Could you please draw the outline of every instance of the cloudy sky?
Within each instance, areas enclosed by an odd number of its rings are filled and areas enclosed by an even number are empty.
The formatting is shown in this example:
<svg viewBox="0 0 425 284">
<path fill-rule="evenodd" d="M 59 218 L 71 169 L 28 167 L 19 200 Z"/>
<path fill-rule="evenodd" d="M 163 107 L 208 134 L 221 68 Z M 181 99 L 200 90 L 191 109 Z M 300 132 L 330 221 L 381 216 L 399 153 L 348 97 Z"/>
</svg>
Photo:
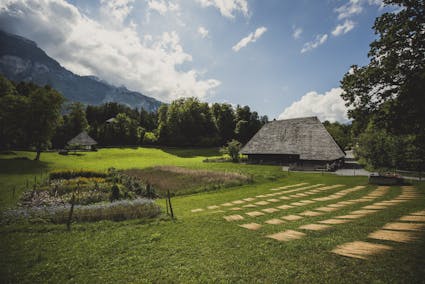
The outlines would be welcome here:
<svg viewBox="0 0 425 284">
<path fill-rule="evenodd" d="M 111 83 L 127 87 L 166 102 L 181 97 L 195 96 L 206 102 L 227 102 L 233 104 L 247 105 L 272 119 L 316 115 L 323 120 L 346 122 L 346 110 L 340 95 L 339 82 L 352 64 L 364 65 L 368 62 L 367 55 L 369 44 L 375 36 L 371 28 L 375 18 L 385 11 L 380 0 L 165 0 L 0 0 L 0 29 L 32 39 L 52 57 L 65 67 L 80 75 L 95 75 Z"/>
</svg>

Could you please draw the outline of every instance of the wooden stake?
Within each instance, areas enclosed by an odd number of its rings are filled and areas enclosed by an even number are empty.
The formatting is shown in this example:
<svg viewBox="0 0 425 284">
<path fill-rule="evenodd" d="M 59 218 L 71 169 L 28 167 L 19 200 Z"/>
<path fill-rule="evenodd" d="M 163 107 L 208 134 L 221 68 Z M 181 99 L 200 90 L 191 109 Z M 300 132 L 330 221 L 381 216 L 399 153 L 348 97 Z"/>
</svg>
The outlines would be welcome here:
<svg viewBox="0 0 425 284">
<path fill-rule="evenodd" d="M 168 200 L 169 206 L 170 208 L 171 218 L 174 219 L 174 215 L 172 207 L 170 194 L 169 190 L 167 190 Z"/>
<path fill-rule="evenodd" d="M 67 230 L 70 231 L 71 229 L 71 224 L 73 212 L 75 200 L 75 193 L 73 192 L 71 200 L 71 206 L 67 222 Z"/>
</svg>

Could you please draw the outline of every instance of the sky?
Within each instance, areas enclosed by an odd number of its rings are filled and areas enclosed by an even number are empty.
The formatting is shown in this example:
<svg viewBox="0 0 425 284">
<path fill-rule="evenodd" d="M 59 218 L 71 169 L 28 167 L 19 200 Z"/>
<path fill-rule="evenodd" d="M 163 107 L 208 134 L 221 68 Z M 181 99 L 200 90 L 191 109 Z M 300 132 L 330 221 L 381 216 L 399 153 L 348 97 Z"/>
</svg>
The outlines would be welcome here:
<svg viewBox="0 0 425 284">
<path fill-rule="evenodd" d="M 79 75 L 94 75 L 112 84 L 129 88 L 167 103 L 182 97 L 198 97 L 201 101 L 248 105 L 261 115 L 266 115 L 271 119 L 281 119 L 316 115 L 322 120 L 348 122 L 345 105 L 341 97 L 340 81 L 351 65 L 367 65 L 369 45 L 376 37 L 372 28 L 375 18 L 390 8 L 384 7 L 381 0 L 155 0 L 0 0 L 0 29 L 29 38 L 63 66 Z"/>
</svg>

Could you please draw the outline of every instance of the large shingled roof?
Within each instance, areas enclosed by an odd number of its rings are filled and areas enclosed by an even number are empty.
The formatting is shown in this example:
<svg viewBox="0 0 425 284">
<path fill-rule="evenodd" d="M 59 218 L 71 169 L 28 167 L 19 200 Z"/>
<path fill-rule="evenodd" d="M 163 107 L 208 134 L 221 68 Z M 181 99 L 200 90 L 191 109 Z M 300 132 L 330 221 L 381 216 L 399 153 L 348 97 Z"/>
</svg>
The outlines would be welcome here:
<svg viewBox="0 0 425 284">
<path fill-rule="evenodd" d="M 97 143 L 96 141 L 87 134 L 87 132 L 83 131 L 75 137 L 68 141 L 67 145 L 76 145 L 89 146 L 96 145 Z"/>
<path fill-rule="evenodd" d="M 300 118 L 273 121 L 263 126 L 245 146 L 241 149 L 240 153 L 245 154 L 284 154 L 299 155 L 301 160 L 331 161 L 343 158 L 345 154 L 317 117 L 306 117 Z"/>
</svg>

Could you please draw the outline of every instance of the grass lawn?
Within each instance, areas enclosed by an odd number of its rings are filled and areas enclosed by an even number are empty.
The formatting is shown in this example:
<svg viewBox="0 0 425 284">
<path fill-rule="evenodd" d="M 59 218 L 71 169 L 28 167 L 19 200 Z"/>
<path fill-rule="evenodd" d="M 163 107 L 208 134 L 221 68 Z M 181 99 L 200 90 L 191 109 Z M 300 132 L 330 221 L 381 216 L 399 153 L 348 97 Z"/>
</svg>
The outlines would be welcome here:
<svg viewBox="0 0 425 284">
<path fill-rule="evenodd" d="M 401 187 L 393 187 L 374 200 L 351 204 L 320 216 L 308 217 L 278 225 L 264 224 L 267 220 L 295 214 L 341 201 L 360 199 L 378 187 L 368 185 L 366 177 L 340 177 L 328 174 L 283 173 L 279 167 L 222 163 L 201 163 L 204 158 L 219 155 L 215 149 L 203 150 L 192 150 L 139 148 L 135 149 L 106 149 L 80 156 L 60 156 L 55 153 L 43 153 L 39 163 L 21 158 L 32 157 L 34 153 L 20 152 L 15 155 L 0 156 L 0 195 L 2 208 L 13 206 L 26 179 L 31 180 L 50 170 L 67 168 L 104 169 L 114 167 L 118 169 L 151 167 L 157 165 L 168 165 L 224 171 L 233 171 L 253 175 L 254 183 L 240 186 L 173 198 L 173 207 L 178 220 L 172 221 L 165 217 L 153 220 L 136 220 L 120 222 L 105 221 L 92 223 L 74 224 L 71 232 L 67 232 L 65 226 L 48 224 L 18 224 L 2 226 L 0 230 L 0 282 L 34 283 L 41 282 L 75 282 L 79 283 L 106 282 L 234 282 L 371 283 L 419 283 L 425 280 L 425 232 L 419 232 L 417 241 L 406 243 L 367 239 L 370 233 L 406 214 L 425 209 L 425 184 L 413 184 L 421 196 L 344 224 L 336 225 L 325 231 L 304 231 L 305 237 L 287 242 L 280 242 L 264 236 L 287 230 L 298 230 L 299 226 L 346 214 L 377 202 L 394 199 L 403 192 Z M 333 185 L 340 184 L 345 186 L 318 192 L 308 197 L 300 196 L 256 208 L 244 208 L 240 211 L 229 211 L 229 207 L 220 206 L 218 210 L 208 210 L 207 206 L 224 204 L 236 200 L 272 193 L 271 188 L 300 183 Z M 366 260 L 343 257 L 330 252 L 338 246 L 351 241 L 364 241 L 391 246 L 392 250 L 372 256 Z M 302 200 L 324 197 L 358 185 L 366 186 L 334 200 L 319 201 L 256 217 L 246 216 L 247 212 L 291 203 Z M 253 232 L 237 225 L 253 222 L 264 225 L 261 229 Z M 245 220 L 228 222 L 222 217 L 239 213 Z M 205 210 L 195 213 L 190 211 L 198 208 Z M 13 186 L 19 186 L 13 196 Z M 157 200 L 164 207 L 164 200 Z M 301 194 L 312 189 L 304 189 Z"/>
</svg>

